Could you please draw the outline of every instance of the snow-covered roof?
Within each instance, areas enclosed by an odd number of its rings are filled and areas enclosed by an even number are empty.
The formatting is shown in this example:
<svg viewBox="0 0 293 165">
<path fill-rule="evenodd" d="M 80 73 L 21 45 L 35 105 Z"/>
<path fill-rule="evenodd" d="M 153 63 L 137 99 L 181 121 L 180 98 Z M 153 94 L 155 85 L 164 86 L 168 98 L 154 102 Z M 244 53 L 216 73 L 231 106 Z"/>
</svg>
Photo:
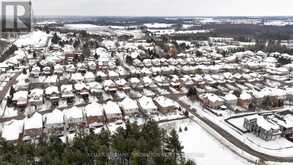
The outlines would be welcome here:
<svg viewBox="0 0 293 165">
<path fill-rule="evenodd" d="M 61 111 L 57 109 L 54 110 L 50 113 L 48 113 L 43 116 L 43 121 L 44 119 L 46 120 L 46 124 L 59 124 L 64 123 L 64 113 Z"/>
<path fill-rule="evenodd" d="M 229 94 L 225 95 L 224 99 L 227 101 L 235 101 L 236 99 L 236 102 L 238 98 L 233 94 L 231 93 L 227 93 Z"/>
<path fill-rule="evenodd" d="M 266 96 L 274 96 L 281 97 L 285 97 L 287 93 L 286 92 L 285 90 L 277 88 L 269 88 L 267 87 L 261 90 Z"/>
<path fill-rule="evenodd" d="M 35 89 L 30 90 L 30 96 L 42 96 L 44 92 L 44 90 L 39 88 L 35 88 Z"/>
<path fill-rule="evenodd" d="M 84 78 L 81 73 L 77 72 L 79 73 L 76 73 L 72 74 L 71 79 L 76 81 L 80 81 L 84 80 Z"/>
<path fill-rule="evenodd" d="M 144 96 L 142 97 L 138 100 L 138 101 L 141 107 L 142 108 L 146 110 L 156 110 L 157 108 L 157 107 L 154 103 L 152 99 L 152 98 Z"/>
<path fill-rule="evenodd" d="M 288 114 L 284 116 L 283 119 L 285 120 L 278 120 L 277 123 L 282 126 L 286 128 L 292 128 L 293 126 L 293 115 L 292 114 Z"/>
<path fill-rule="evenodd" d="M 88 86 L 91 91 L 93 91 L 97 92 L 101 91 L 102 87 L 103 88 L 101 84 L 97 82 L 91 82 L 86 84 L 88 85 Z"/>
<path fill-rule="evenodd" d="M 129 79 L 129 82 L 135 84 L 140 83 L 140 80 L 138 78 L 134 77 L 133 77 Z"/>
<path fill-rule="evenodd" d="M 127 97 L 122 101 L 121 101 L 119 105 L 120 105 L 122 109 L 127 110 L 139 109 L 138 108 L 138 106 L 136 101 L 128 97 Z"/>
<path fill-rule="evenodd" d="M 57 86 L 50 86 L 45 89 L 45 93 L 46 95 L 50 95 L 54 93 L 59 94 L 59 91 Z"/>
<path fill-rule="evenodd" d="M 110 101 L 107 102 L 107 103 L 103 105 L 104 110 L 107 115 L 110 114 L 122 114 L 122 112 L 121 112 L 119 107 L 117 103 Z"/>
<path fill-rule="evenodd" d="M 93 102 L 95 103 L 88 104 L 85 108 L 85 110 L 87 117 L 94 116 L 101 116 L 105 115 L 103 113 L 103 106 L 101 104 L 97 103 Z"/>
<path fill-rule="evenodd" d="M 13 120 L 6 122 L 3 124 L 2 135 L 3 138 L 9 141 L 13 141 L 18 140 L 19 136 L 19 134 L 23 132 L 24 120 Z"/>
<path fill-rule="evenodd" d="M 126 85 L 127 83 L 128 82 L 124 79 L 119 79 L 115 81 L 116 84 L 120 86 Z"/>
<path fill-rule="evenodd" d="M 96 75 L 102 77 L 107 77 L 107 75 L 102 71 L 97 71 Z"/>
<path fill-rule="evenodd" d="M 29 118 L 25 118 L 24 121 L 24 130 L 35 129 L 39 129 L 43 127 L 43 118 L 41 114 L 37 112 L 35 113 Z"/>
<path fill-rule="evenodd" d="M 145 84 L 149 84 L 153 83 L 153 80 L 149 77 L 146 76 L 142 78 L 142 80 Z"/>
<path fill-rule="evenodd" d="M 75 106 L 69 109 L 67 109 L 63 111 L 65 118 L 65 119 L 69 120 L 67 119 L 78 119 L 83 118 L 83 113 L 82 109 L 78 108 Z"/>
<path fill-rule="evenodd" d="M 28 95 L 28 91 L 19 91 L 15 92 L 13 96 L 13 100 L 26 99 L 27 99 Z"/>
<path fill-rule="evenodd" d="M 115 82 L 114 84 L 113 80 L 105 80 L 103 83 L 104 86 L 107 87 L 111 86 L 115 86 Z"/>
<path fill-rule="evenodd" d="M 159 106 L 164 108 L 173 107 L 179 108 L 178 102 L 177 104 L 175 101 L 163 96 L 159 96 L 159 97 L 154 98 L 154 100 Z"/>
<path fill-rule="evenodd" d="M 68 85 L 62 85 L 61 87 L 61 91 L 64 92 L 71 92 L 73 89 L 71 84 L 66 84 Z"/>
<path fill-rule="evenodd" d="M 29 74 L 23 74 L 23 73 L 19 75 L 16 79 L 16 81 L 24 81 L 29 79 Z"/>
<path fill-rule="evenodd" d="M 86 79 L 95 79 L 95 76 L 93 72 L 86 72 L 85 76 L 83 77 Z"/>
<path fill-rule="evenodd" d="M 108 72 L 109 77 L 118 77 L 120 75 L 116 72 L 111 70 Z"/>
<path fill-rule="evenodd" d="M 209 101 L 214 103 L 219 102 L 223 102 L 224 100 L 222 98 L 215 94 L 211 93 L 207 93 L 205 94 L 201 97 L 207 98 Z"/>
<path fill-rule="evenodd" d="M 84 83 L 78 83 L 74 84 L 74 86 L 75 90 L 78 90 L 79 91 L 83 89 L 89 89 L 89 87 Z"/>
<path fill-rule="evenodd" d="M 240 94 L 240 99 L 243 100 L 248 100 L 252 99 L 252 96 L 246 91 L 242 91 L 241 96 Z"/>
<path fill-rule="evenodd" d="M 57 75 L 50 75 L 52 76 L 48 76 L 45 80 L 45 83 L 56 83 L 57 81 Z"/>
</svg>

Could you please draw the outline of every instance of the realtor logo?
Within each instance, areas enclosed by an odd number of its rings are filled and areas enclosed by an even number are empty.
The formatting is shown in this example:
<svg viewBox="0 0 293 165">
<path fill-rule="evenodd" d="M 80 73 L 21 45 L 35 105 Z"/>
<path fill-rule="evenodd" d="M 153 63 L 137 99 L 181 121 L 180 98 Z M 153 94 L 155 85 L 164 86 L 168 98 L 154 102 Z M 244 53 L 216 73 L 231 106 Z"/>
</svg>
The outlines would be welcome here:
<svg viewBox="0 0 293 165">
<path fill-rule="evenodd" d="M 3 1 L 2 4 L 2 32 L 29 32 L 31 29 L 31 2 L 29 1 Z"/>
</svg>

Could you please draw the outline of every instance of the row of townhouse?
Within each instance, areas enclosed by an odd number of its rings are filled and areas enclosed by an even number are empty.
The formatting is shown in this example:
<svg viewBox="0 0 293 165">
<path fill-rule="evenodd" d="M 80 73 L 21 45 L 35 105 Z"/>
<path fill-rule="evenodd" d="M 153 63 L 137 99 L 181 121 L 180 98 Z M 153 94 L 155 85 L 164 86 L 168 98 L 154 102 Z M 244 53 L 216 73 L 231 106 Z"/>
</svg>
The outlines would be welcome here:
<svg viewBox="0 0 293 165">
<path fill-rule="evenodd" d="M 285 101 L 291 99 L 289 98 L 293 99 L 292 98 L 291 94 L 284 89 L 276 88 L 271 88 L 267 87 L 257 91 L 259 90 L 243 90 L 241 91 L 239 96 L 236 96 L 235 92 L 231 91 L 225 94 L 221 93 L 221 95 L 214 93 L 203 93 L 199 95 L 199 97 L 202 101 L 205 106 L 216 109 L 222 106 L 227 104 L 232 107 L 234 107 L 238 105 L 246 110 L 255 110 L 255 108 L 260 108 L 269 109 L 274 108 L 283 107 Z"/>
<path fill-rule="evenodd" d="M 153 98 L 144 96 L 137 100 L 134 100 L 128 97 L 117 103 L 118 102 L 109 101 L 104 104 L 94 103 L 89 104 L 83 108 L 75 106 L 71 108 L 63 110 L 55 109 L 52 112 L 41 115 L 40 113 L 36 112 L 22 120 L 13 120 L 3 123 L 2 133 L 2 137 L 10 141 L 16 141 L 21 138 L 24 140 L 29 140 L 33 138 L 39 138 L 45 135 L 55 135 L 60 136 L 64 134 L 64 131 L 74 132 L 80 129 L 89 128 L 93 128 L 98 127 L 102 125 L 106 122 L 110 123 L 123 120 L 125 116 L 129 116 L 140 115 L 140 111 L 146 114 L 157 114 L 158 112 L 165 113 L 170 113 L 174 112 L 179 109 L 179 105 L 174 101 L 168 98 L 161 96 Z"/>
</svg>

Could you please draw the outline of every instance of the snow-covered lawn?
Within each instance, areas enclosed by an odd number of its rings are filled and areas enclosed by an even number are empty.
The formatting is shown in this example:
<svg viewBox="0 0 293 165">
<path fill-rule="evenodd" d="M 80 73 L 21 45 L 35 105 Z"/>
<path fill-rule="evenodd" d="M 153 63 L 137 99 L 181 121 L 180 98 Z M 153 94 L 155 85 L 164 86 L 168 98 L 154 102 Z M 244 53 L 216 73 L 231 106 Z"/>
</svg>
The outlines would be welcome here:
<svg viewBox="0 0 293 165">
<path fill-rule="evenodd" d="M 247 133 L 243 135 L 243 136 L 247 138 L 247 140 L 254 144 L 259 146 L 259 147 L 268 149 L 269 150 L 280 150 L 288 148 L 289 150 L 289 148 L 293 149 L 293 143 L 284 138 L 279 138 L 275 140 L 271 141 L 265 141 L 251 133 Z"/>
<path fill-rule="evenodd" d="M 224 129 L 235 137 L 242 141 L 244 143 L 249 146 L 253 149 L 260 152 L 270 155 L 282 157 L 291 157 L 293 156 L 293 143 L 291 144 L 292 148 L 291 146 L 290 148 L 290 143 L 283 138 L 270 142 L 266 142 L 257 137 L 253 135 L 249 136 L 249 137 L 245 134 L 241 133 L 234 128 L 229 124 L 225 122 L 223 117 L 217 117 L 206 110 L 199 105 L 198 102 L 194 102 L 190 101 L 187 97 L 181 97 L 179 99 L 197 110 L 196 113 L 199 115 L 208 119 Z M 241 124 L 239 120 L 238 119 L 238 124 Z"/>
<path fill-rule="evenodd" d="M 240 117 L 238 118 L 233 118 L 228 120 L 230 123 L 239 129 L 245 132 L 246 131 L 248 131 L 243 127 L 244 121 L 244 117 Z"/>
<path fill-rule="evenodd" d="M 161 127 L 169 130 L 174 127 L 178 131 L 180 127 L 183 132 L 178 132 L 180 141 L 184 147 L 183 150 L 187 157 L 194 160 L 198 165 L 225 165 L 229 164 L 242 165 L 246 165 L 250 164 L 249 162 L 237 155 L 222 144 L 216 139 L 212 136 L 196 123 L 188 119 L 182 120 L 161 124 Z M 187 127 L 187 131 L 184 130 L 185 127 Z"/>
</svg>

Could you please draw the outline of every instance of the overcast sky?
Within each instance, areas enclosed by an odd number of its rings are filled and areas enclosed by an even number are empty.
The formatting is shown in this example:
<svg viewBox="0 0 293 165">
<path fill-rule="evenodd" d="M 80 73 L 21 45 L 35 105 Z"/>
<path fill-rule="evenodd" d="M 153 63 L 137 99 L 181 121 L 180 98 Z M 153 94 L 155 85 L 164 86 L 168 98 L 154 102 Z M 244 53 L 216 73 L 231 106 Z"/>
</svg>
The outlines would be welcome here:
<svg viewBox="0 0 293 165">
<path fill-rule="evenodd" d="M 284 16 L 282 15 L 293 16 L 293 0 L 32 0 L 34 15 L 80 15 L 103 16 Z"/>
</svg>

